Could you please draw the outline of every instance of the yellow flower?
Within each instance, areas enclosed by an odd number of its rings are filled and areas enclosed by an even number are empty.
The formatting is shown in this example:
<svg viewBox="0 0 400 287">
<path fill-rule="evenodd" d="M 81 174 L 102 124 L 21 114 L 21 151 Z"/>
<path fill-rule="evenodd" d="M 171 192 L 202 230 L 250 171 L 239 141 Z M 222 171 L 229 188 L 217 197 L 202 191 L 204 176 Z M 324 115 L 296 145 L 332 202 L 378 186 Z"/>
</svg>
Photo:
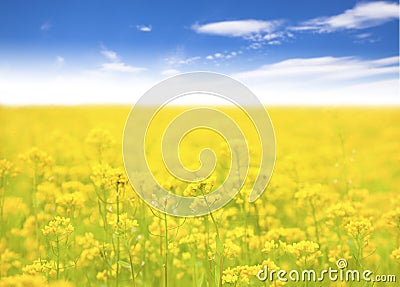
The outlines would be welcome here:
<svg viewBox="0 0 400 287">
<path fill-rule="evenodd" d="M 390 256 L 393 261 L 400 263 L 400 247 L 392 251 L 391 255 Z"/>
<path fill-rule="evenodd" d="M 329 262 L 334 263 L 340 258 L 343 258 L 347 260 L 348 262 L 348 260 L 353 257 L 350 254 L 350 247 L 347 245 L 338 246 L 331 246 L 328 252 L 328 258 Z"/>
<path fill-rule="evenodd" d="M 319 261 L 316 260 L 323 255 L 322 254 L 317 243 L 310 241 L 303 241 L 305 240 L 298 242 L 291 245 L 286 245 L 283 247 L 285 251 L 290 253 L 294 255 L 296 258 L 296 264 L 300 266 L 307 266 L 315 264 Z"/>
<path fill-rule="evenodd" d="M 214 185 L 215 185 L 216 179 L 215 177 L 209 177 L 211 178 L 194 183 L 190 183 L 183 192 L 183 195 L 187 197 L 194 197 L 203 196 L 210 193 Z"/>
<path fill-rule="evenodd" d="M 97 128 L 91 130 L 86 138 L 86 143 L 90 145 L 94 150 L 96 152 L 100 162 L 102 161 L 105 154 L 107 152 L 114 146 L 115 142 L 113 137 L 109 131 L 104 129 Z"/>
<path fill-rule="evenodd" d="M 324 195 L 323 186 L 320 184 L 316 184 L 312 185 L 308 184 L 306 186 L 299 191 L 295 193 L 295 198 L 299 200 L 301 205 L 308 201 L 319 201 L 322 197 L 323 199 Z"/>
<path fill-rule="evenodd" d="M 81 192 L 73 192 L 75 193 L 65 194 L 61 195 L 58 199 L 57 197 L 56 203 L 61 207 L 63 207 L 67 215 L 71 216 L 75 216 L 75 215 L 70 213 L 74 210 L 77 212 L 84 206 L 84 202 L 85 200 Z"/>
<path fill-rule="evenodd" d="M 231 240 L 227 239 L 224 243 L 224 253 L 223 253 L 226 258 L 230 258 L 234 257 L 238 255 L 241 249 L 240 246 L 232 242 Z"/>
<path fill-rule="evenodd" d="M 368 238 L 374 229 L 370 220 L 363 218 L 359 219 L 352 220 L 346 225 L 345 226 L 345 230 L 353 237 L 359 239 L 364 239 Z"/>
<path fill-rule="evenodd" d="M 18 197 L 10 196 L 9 195 L 5 201 L 4 200 L 3 213 L 3 217 L 5 220 L 9 219 L 14 218 L 19 215 L 21 215 L 25 216 L 29 214 L 29 209 L 27 205 L 22 198 Z"/>
<path fill-rule="evenodd" d="M 191 254 L 188 252 L 183 252 L 182 255 L 182 259 L 187 260 L 189 260 L 191 258 Z"/>
<path fill-rule="evenodd" d="M 0 188 L 4 187 L 2 183 L 6 183 L 6 180 L 4 180 L 8 177 L 14 177 L 18 174 L 19 170 L 15 168 L 13 163 L 5 159 L 1 159 L 0 162 L 0 178 L 2 179 L 0 183 Z"/>
<path fill-rule="evenodd" d="M 107 283 L 109 275 L 107 271 L 108 270 L 104 270 L 102 271 L 97 273 L 96 278 L 97 279 L 104 282 L 105 283 Z"/>
<path fill-rule="evenodd" d="M 400 207 L 398 207 L 388 212 L 384 215 L 384 220 L 385 218 L 386 222 L 388 225 L 397 229 L 400 230 Z"/>
<path fill-rule="evenodd" d="M 33 287 L 42 287 L 47 285 L 47 281 L 44 276 L 39 276 L 33 275 L 23 274 L 21 275 L 16 275 L 8 277 L 4 277 L 0 279 L 0 287 L 24 287 L 28 286 Z"/>
<path fill-rule="evenodd" d="M 265 259 L 267 260 L 263 260 L 262 264 L 258 266 L 260 267 L 258 268 L 257 272 L 262 269 L 266 267 L 268 267 L 268 270 L 273 270 L 277 271 L 281 269 L 280 268 L 275 262 L 270 259 Z"/>
<path fill-rule="evenodd" d="M 117 216 L 117 214 L 108 214 L 108 222 L 112 227 L 114 231 L 115 234 L 126 233 L 132 233 L 136 231 L 138 226 L 139 226 L 138 222 L 130 216 L 125 212 Z"/>
<path fill-rule="evenodd" d="M 361 201 L 367 198 L 369 194 L 369 191 L 366 189 L 350 189 L 348 192 L 348 196 L 349 200 L 357 202 Z"/>
<path fill-rule="evenodd" d="M 245 265 L 240 265 L 232 268 L 228 268 L 223 271 L 223 274 L 222 279 L 224 283 L 235 283 L 239 281 L 243 284 L 244 284 L 248 285 L 250 282 L 250 278 L 255 278 L 255 276 L 261 268 L 261 266 L 259 265 L 251 265 L 253 266 Z"/>
<path fill-rule="evenodd" d="M 26 265 L 22 270 L 24 274 L 31 275 L 35 275 L 39 273 L 48 274 L 53 269 L 54 269 L 55 264 L 54 261 L 50 261 L 41 259 L 37 259 L 39 260 L 35 260 L 32 264 L 28 265 Z"/>
<path fill-rule="evenodd" d="M 356 213 L 356 209 L 352 203 L 348 202 L 341 202 L 336 204 L 335 204 L 327 208 L 326 212 L 327 224 L 332 226 L 339 225 L 339 226 L 348 222 L 350 217 L 354 216 Z"/>
<path fill-rule="evenodd" d="M 276 244 L 274 240 L 269 241 L 265 242 L 264 247 L 261 251 L 265 253 L 268 254 L 274 249 L 278 248 L 278 244 Z"/>
<path fill-rule="evenodd" d="M 70 218 L 66 218 L 58 216 L 57 216 L 52 220 L 42 229 L 42 233 L 45 235 L 52 235 L 59 236 L 68 235 L 74 231 L 74 227 L 70 223 Z"/>
<path fill-rule="evenodd" d="M 76 286 L 71 282 L 62 280 L 56 280 L 58 281 L 51 282 L 49 285 L 49 287 L 72 287 Z"/>
<path fill-rule="evenodd" d="M 0 275 L 5 276 L 8 272 L 13 266 L 18 265 L 17 260 L 20 256 L 6 247 L 6 242 L 7 241 L 4 240 L 0 241 Z"/>
<path fill-rule="evenodd" d="M 91 178 L 95 186 L 102 189 L 114 190 L 123 188 L 127 185 L 128 181 L 124 171 L 120 168 L 112 168 L 107 164 L 94 165 Z"/>
<path fill-rule="evenodd" d="M 45 152 L 40 150 L 36 147 L 34 147 L 31 149 L 26 153 L 19 156 L 21 160 L 22 160 L 27 163 L 29 163 L 32 168 L 33 168 L 34 176 L 39 176 L 44 174 L 46 170 L 53 162 L 53 160 L 51 156 L 50 156 Z"/>
<path fill-rule="evenodd" d="M 228 268 L 223 271 L 223 275 L 222 278 L 224 283 L 236 283 L 236 282 L 238 279 L 238 277 L 236 269 L 234 269 Z"/>
<path fill-rule="evenodd" d="M 267 241 L 268 240 L 273 240 L 277 241 L 279 240 L 288 242 L 292 242 L 301 240 L 306 238 L 305 233 L 304 231 L 299 228 L 286 228 L 280 227 L 282 228 L 274 228 L 268 231 L 265 237 Z"/>
</svg>

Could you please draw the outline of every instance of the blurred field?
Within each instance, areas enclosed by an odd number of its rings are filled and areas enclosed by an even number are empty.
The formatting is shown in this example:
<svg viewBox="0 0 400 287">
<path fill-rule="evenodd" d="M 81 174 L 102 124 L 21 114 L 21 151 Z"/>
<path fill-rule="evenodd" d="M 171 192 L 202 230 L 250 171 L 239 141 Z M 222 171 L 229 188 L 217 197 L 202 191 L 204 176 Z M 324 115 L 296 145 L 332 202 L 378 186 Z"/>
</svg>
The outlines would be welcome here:
<svg viewBox="0 0 400 287">
<path fill-rule="evenodd" d="M 336 259 L 345 258 L 351 269 L 370 270 L 377 274 L 395 274 L 400 281 L 400 108 L 277 108 L 268 108 L 276 136 L 277 160 L 272 180 L 263 196 L 252 205 L 247 200 L 256 167 L 252 165 L 244 190 L 226 207 L 210 216 L 187 219 L 170 217 L 152 210 L 138 198 L 128 183 L 124 173 L 121 150 L 122 134 L 129 107 L 111 106 L 82 107 L 0 107 L 0 204 L 0 286 L 167 286 L 282 286 L 282 282 L 260 282 L 255 275 L 265 264 L 271 269 L 298 270 L 336 268 Z M 223 182 L 227 166 L 226 149 L 223 139 L 200 131 L 183 141 L 181 154 L 184 163 L 194 169 L 198 163 L 191 160 L 204 146 L 211 145 L 220 157 L 212 179 L 190 187 L 169 177 L 160 165 L 159 152 L 150 153 L 151 166 L 160 183 L 175 192 L 184 194 L 196 189 L 208 192 Z M 345 283 L 325 281 L 321 282 L 287 282 L 285 286 L 396 286 L 396 283 Z M 259 149 L 253 132 L 246 128 L 253 158 L 259 157 Z M 160 119 L 157 129 L 180 109 L 169 109 Z M 245 127 L 247 122 L 234 112 L 226 111 Z"/>
</svg>

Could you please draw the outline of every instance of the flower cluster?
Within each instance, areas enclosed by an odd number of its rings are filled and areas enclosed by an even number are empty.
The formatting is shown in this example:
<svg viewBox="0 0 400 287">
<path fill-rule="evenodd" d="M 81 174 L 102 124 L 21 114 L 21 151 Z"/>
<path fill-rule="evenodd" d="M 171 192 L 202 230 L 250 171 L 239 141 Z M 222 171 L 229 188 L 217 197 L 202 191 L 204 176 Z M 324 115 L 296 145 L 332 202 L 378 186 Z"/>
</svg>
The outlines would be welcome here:
<svg viewBox="0 0 400 287">
<path fill-rule="evenodd" d="M 70 222 L 70 218 L 66 218 L 58 216 L 57 216 L 47 224 L 42 230 L 43 235 L 62 236 L 66 236 L 70 234 L 74 231 L 74 228 Z"/>
</svg>

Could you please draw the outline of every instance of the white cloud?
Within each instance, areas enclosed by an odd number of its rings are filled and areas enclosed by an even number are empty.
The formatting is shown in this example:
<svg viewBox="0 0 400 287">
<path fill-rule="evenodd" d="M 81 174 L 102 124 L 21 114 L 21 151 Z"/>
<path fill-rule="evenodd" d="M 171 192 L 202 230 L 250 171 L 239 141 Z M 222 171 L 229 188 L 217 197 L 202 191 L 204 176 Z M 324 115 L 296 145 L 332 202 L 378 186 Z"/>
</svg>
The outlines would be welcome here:
<svg viewBox="0 0 400 287">
<path fill-rule="evenodd" d="M 248 49 L 252 49 L 255 50 L 260 49 L 263 45 L 261 43 L 257 42 L 253 43 L 251 43 L 248 47 Z"/>
<path fill-rule="evenodd" d="M 283 22 L 282 20 L 276 20 L 268 21 L 260 20 L 248 19 L 246 20 L 225 21 L 209 23 L 202 25 L 196 24 L 192 26 L 192 29 L 198 33 L 203 34 L 215 35 L 231 37 L 240 37 L 252 42 L 249 47 L 253 49 L 257 49 L 261 48 L 264 42 L 270 40 L 274 38 L 280 38 L 282 39 L 286 37 L 286 33 L 281 31 L 280 33 L 275 31 L 282 26 Z"/>
<path fill-rule="evenodd" d="M 283 61 L 262 66 L 256 69 L 233 74 L 230 76 L 245 83 L 264 104 L 294 105 L 330 105 L 335 104 L 372 105 L 400 105 L 399 74 L 399 56 L 369 60 L 352 57 L 328 57 L 287 59 Z M 101 65 L 101 69 L 84 72 L 76 71 L 70 74 L 54 74 L 54 70 L 44 74 L 34 69 L 28 71 L 24 70 L 15 70 L 4 67 L 0 69 L 0 103 L 24 105 L 33 104 L 87 104 L 91 103 L 128 104 L 133 103 L 164 76 L 171 76 L 180 72 L 176 69 L 170 69 L 158 72 L 151 78 L 136 72 L 144 69 L 127 65 L 121 62 L 111 62 Z M 223 55 L 230 55 L 234 52 L 224 52 Z"/>
<path fill-rule="evenodd" d="M 321 32 L 332 32 L 347 29 L 363 29 L 380 25 L 395 19 L 399 19 L 399 4 L 394 2 L 376 1 L 378 2 L 364 2 L 356 4 L 354 8 L 346 10 L 341 14 L 329 17 L 320 17 L 306 21 L 297 27 L 292 27 L 289 29 L 298 31 L 311 30 Z"/>
<path fill-rule="evenodd" d="M 101 64 L 101 71 L 106 72 L 130 73 L 134 73 L 146 70 L 146 68 L 141 67 L 137 67 L 129 65 L 121 61 L 120 56 L 114 51 L 107 49 L 103 46 L 102 47 L 100 53 L 110 61 L 110 62 L 105 63 Z"/>
<path fill-rule="evenodd" d="M 322 33 L 328 33 L 348 29 L 359 30 L 380 25 L 399 18 L 399 4 L 395 2 L 376 1 L 374 2 L 362 2 L 358 3 L 351 9 L 349 9 L 338 15 L 327 17 L 318 17 L 293 26 L 289 26 L 282 20 L 271 20 L 271 21 L 251 19 L 213 22 L 204 24 L 196 24 L 192 25 L 192 29 L 199 34 L 204 34 L 231 37 L 239 37 L 244 39 L 250 41 L 248 49 L 259 49 L 266 45 L 278 45 L 290 38 L 294 38 L 293 32 L 308 31 Z M 364 40 L 368 38 L 368 42 L 376 42 L 378 39 L 372 39 L 364 36 Z M 360 40 L 363 36 L 355 37 Z"/>
<path fill-rule="evenodd" d="M 172 66 L 179 65 L 186 65 L 193 64 L 200 60 L 201 58 L 200 56 L 186 57 L 175 56 L 173 57 L 169 57 L 165 59 L 165 60 L 167 64 Z"/>
<path fill-rule="evenodd" d="M 46 22 L 44 23 L 40 26 L 40 30 L 44 32 L 46 32 L 50 30 L 53 26 L 50 22 Z"/>
<path fill-rule="evenodd" d="M 137 30 L 138 30 L 142 32 L 151 32 L 152 30 L 152 26 L 150 25 L 138 25 L 136 26 Z"/>
<path fill-rule="evenodd" d="M 355 37 L 359 39 L 365 39 L 371 37 L 371 33 L 360 33 L 362 34 L 357 34 Z"/>
<path fill-rule="evenodd" d="M 111 61 L 116 62 L 120 60 L 118 55 L 115 51 L 109 50 L 103 47 L 102 48 L 100 52 L 101 54 L 107 58 L 107 59 Z"/>
<path fill-rule="evenodd" d="M 362 33 L 354 35 L 355 38 L 353 42 L 356 43 L 360 44 L 367 43 L 374 43 L 380 41 L 380 40 L 379 36 L 373 36 L 373 34 L 371 33 Z"/>
<path fill-rule="evenodd" d="M 285 81 L 285 77 L 291 80 L 301 81 L 305 80 L 309 81 L 334 80 L 345 80 L 358 79 L 371 76 L 387 75 L 390 74 L 394 75 L 398 73 L 399 65 L 398 67 L 399 57 L 392 57 L 375 60 L 363 60 L 353 57 L 331 57 L 308 58 L 300 58 L 287 60 L 273 64 L 265 65 L 257 69 L 236 74 L 236 76 L 241 78 L 267 80 L 277 79 Z"/>
<path fill-rule="evenodd" d="M 265 21 L 249 19 L 247 20 L 223 21 L 219 22 L 215 22 L 202 25 L 196 24 L 192 26 L 192 29 L 198 33 L 224 36 L 237 37 L 250 37 L 257 34 L 261 34 L 272 33 L 283 22 L 279 21 Z"/>
<path fill-rule="evenodd" d="M 281 41 L 288 37 L 292 37 L 293 34 L 285 30 L 283 26 L 284 20 L 273 20 L 269 21 L 261 20 L 248 19 L 246 20 L 242 20 L 224 21 L 208 23 L 203 25 L 196 24 L 192 25 L 192 29 L 199 34 L 204 34 L 231 37 L 240 37 L 250 42 L 248 48 L 253 49 L 259 49 L 273 39 Z M 282 31 L 276 31 L 280 29 Z M 272 42 L 276 44 L 278 42 Z"/>
<path fill-rule="evenodd" d="M 3 96 L 0 99 L 0 104 L 19 105 L 66 105 L 89 104 L 133 104 L 150 88 L 155 84 L 154 79 L 145 77 L 131 76 L 128 77 L 124 74 L 116 74 L 93 72 L 67 74 L 63 75 L 56 75 L 48 73 L 42 74 L 35 70 L 21 74 L 6 73 L 0 72 L 0 92 Z M 25 84 L 21 85 L 22 81 Z"/>
<path fill-rule="evenodd" d="M 393 104 L 400 104 L 398 77 L 399 69 L 399 56 L 372 60 L 364 60 L 353 57 L 325 57 L 301 59 L 290 59 L 280 62 L 263 66 L 257 69 L 234 74 L 232 76 L 244 82 L 266 103 L 289 104 Z"/>
<path fill-rule="evenodd" d="M 64 64 L 65 63 L 65 59 L 61 56 L 57 56 L 56 59 L 56 64 L 60 65 L 60 66 Z"/>
<path fill-rule="evenodd" d="M 211 60 L 220 61 L 228 60 L 237 56 L 238 54 L 238 52 L 234 51 L 231 52 L 227 51 L 223 51 L 225 52 L 217 52 L 212 55 L 208 55 L 204 58 L 207 60 Z"/>
<path fill-rule="evenodd" d="M 176 69 L 166 69 L 168 70 L 164 70 L 160 73 L 164 76 L 168 76 L 168 77 L 176 75 L 182 73 L 178 70 Z"/>
<path fill-rule="evenodd" d="M 264 36 L 263 38 L 268 41 L 278 38 L 280 38 L 284 35 L 281 35 L 284 33 L 280 32 L 276 32 L 278 33 L 271 33 Z"/>
<path fill-rule="evenodd" d="M 282 42 L 278 40 L 275 40 L 267 42 L 269 46 L 270 45 L 280 45 L 281 43 Z"/>
<path fill-rule="evenodd" d="M 110 72 L 116 72 L 129 73 L 133 73 L 143 71 L 147 69 L 140 67 L 136 67 L 120 62 L 114 62 L 112 63 L 103 63 L 101 66 L 101 71 Z"/>
</svg>

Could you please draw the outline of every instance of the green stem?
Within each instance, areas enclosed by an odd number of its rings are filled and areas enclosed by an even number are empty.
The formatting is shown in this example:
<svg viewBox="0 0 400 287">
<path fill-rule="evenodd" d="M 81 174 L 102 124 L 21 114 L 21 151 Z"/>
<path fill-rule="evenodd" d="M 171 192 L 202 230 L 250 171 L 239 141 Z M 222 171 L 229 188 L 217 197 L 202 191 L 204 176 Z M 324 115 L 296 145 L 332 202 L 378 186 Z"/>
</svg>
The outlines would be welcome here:
<svg viewBox="0 0 400 287">
<path fill-rule="evenodd" d="M 37 176 L 37 164 L 35 161 L 34 168 L 33 180 L 32 195 L 32 204 L 35 222 L 35 231 L 36 247 L 38 251 L 39 249 L 39 230 L 38 213 L 38 209 L 37 190 L 38 181 Z M 38 252 L 38 257 L 40 257 Z"/>
<path fill-rule="evenodd" d="M 315 229 L 315 236 L 318 244 L 320 244 L 319 231 L 318 222 L 316 216 L 316 210 L 314 205 L 311 199 L 310 198 L 310 203 L 312 211 L 312 213 Z"/>
<path fill-rule="evenodd" d="M 212 261 L 208 260 L 208 251 L 210 248 L 210 242 L 209 221 L 208 216 L 205 216 L 205 228 L 206 226 L 205 234 L 207 234 L 208 235 L 204 237 L 205 242 L 204 257 L 205 262 L 205 266 L 209 266 L 208 267 L 209 272 L 207 272 L 207 280 L 211 286 L 211 282 L 214 282 L 213 275 L 213 270 L 211 266 L 211 262 Z M 197 246 L 196 249 L 197 251 Z"/>
<path fill-rule="evenodd" d="M 143 224 L 140 226 L 141 230 L 141 234 L 143 234 L 143 242 L 147 242 L 149 239 L 149 237 L 148 224 Z M 140 210 L 141 222 L 145 223 L 146 221 L 146 216 L 147 212 L 146 207 L 142 201 L 139 202 Z M 142 274 L 143 282 L 148 282 L 147 280 L 147 276 L 149 268 L 149 264 L 145 264 L 142 269 Z M 147 254 L 145 248 L 141 248 L 141 258 L 142 262 L 146 262 L 146 256 Z"/>
<path fill-rule="evenodd" d="M 201 189 L 202 194 L 205 201 L 207 205 L 209 212 L 209 214 L 211 218 L 215 228 L 216 232 L 216 237 L 217 241 L 221 242 L 222 244 L 222 240 L 221 240 L 218 226 L 217 222 L 214 217 L 211 211 L 210 206 L 203 189 Z M 221 254 L 218 254 L 219 258 L 219 286 L 221 287 L 222 285 L 223 266 L 223 250 Z"/>
<path fill-rule="evenodd" d="M 255 214 L 255 219 L 256 229 L 256 233 L 258 236 L 261 232 L 261 229 L 259 220 L 260 218 L 258 208 L 256 203 L 254 203 L 253 206 L 254 206 Z"/>
<path fill-rule="evenodd" d="M 219 270 L 219 287 L 222 287 L 223 281 L 222 282 L 223 270 L 223 254 L 220 255 Z"/>
<path fill-rule="evenodd" d="M 349 190 L 350 189 L 349 184 L 348 177 L 347 179 L 348 173 L 348 167 L 346 159 L 346 158 L 345 139 L 342 133 L 339 133 L 339 137 L 341 146 L 342 156 L 343 165 L 342 174 L 343 179 L 345 182 L 345 192 L 347 193 Z M 343 196 L 343 193 L 342 194 Z"/>
<path fill-rule="evenodd" d="M 59 244 L 59 238 L 57 235 L 56 240 L 56 279 L 59 280 L 59 271 L 60 267 L 59 269 L 60 263 Z"/>
<path fill-rule="evenodd" d="M 357 245 L 357 252 L 356 265 L 358 269 L 362 269 L 363 267 L 362 261 L 363 259 L 363 238 L 361 238 L 358 236 L 356 241 Z"/>
<path fill-rule="evenodd" d="M 102 163 L 102 157 L 103 159 L 102 152 L 102 148 L 100 143 L 98 147 L 99 162 L 101 165 Z"/>
<path fill-rule="evenodd" d="M 107 204 L 106 191 L 104 187 L 103 188 L 103 217 L 103 221 L 105 236 L 105 241 L 107 241 L 108 234 L 107 233 Z"/>
<path fill-rule="evenodd" d="M 194 246 L 196 247 L 192 249 L 191 258 L 191 259 L 193 266 L 193 286 L 197 286 L 197 279 L 196 262 L 197 246 Z"/>
<path fill-rule="evenodd" d="M 244 227 L 245 231 L 244 240 L 244 253 L 243 251 L 244 262 L 248 262 L 248 252 L 249 248 L 248 243 L 248 211 L 246 208 L 246 204 L 245 200 L 247 199 L 241 199 L 243 200 L 243 204 L 241 205 L 241 209 L 242 213 L 244 216 Z"/>
<path fill-rule="evenodd" d="M 208 212 L 212 220 L 215 227 L 216 233 L 217 233 L 217 237 L 220 238 L 219 233 L 219 231 L 217 223 L 211 211 L 210 206 L 205 193 L 203 189 L 201 189 L 201 192 L 208 208 L 209 212 Z"/>
<path fill-rule="evenodd" d="M 6 180 L 4 174 L 2 174 L 2 184 L 0 187 L 1 190 L 2 188 L 2 192 L 0 191 L 1 192 L 0 196 L 0 236 L 2 239 L 5 226 L 5 222 L 3 221 L 4 211 L 5 193 Z M 1 275 L 0 273 L 0 277 L 1 279 Z"/>
<path fill-rule="evenodd" d="M 119 195 L 118 184 L 117 182 L 116 189 L 116 200 L 117 218 L 117 233 L 118 231 L 117 238 L 117 255 L 116 274 L 116 287 L 120 286 L 119 285 L 119 270 L 120 252 L 120 245 L 119 228 L 119 224 L 120 220 L 119 216 L 120 212 L 119 201 Z"/>
<path fill-rule="evenodd" d="M 165 250 L 164 275 L 164 286 L 167 287 L 168 285 L 168 247 L 168 231 L 167 216 L 166 212 L 164 212 L 164 216 L 165 234 Z"/>
<path fill-rule="evenodd" d="M 130 264 L 130 268 L 132 279 L 132 286 L 135 287 L 135 274 L 133 264 L 133 260 L 132 255 L 130 251 L 130 246 L 127 246 L 127 248 Z"/>
</svg>

